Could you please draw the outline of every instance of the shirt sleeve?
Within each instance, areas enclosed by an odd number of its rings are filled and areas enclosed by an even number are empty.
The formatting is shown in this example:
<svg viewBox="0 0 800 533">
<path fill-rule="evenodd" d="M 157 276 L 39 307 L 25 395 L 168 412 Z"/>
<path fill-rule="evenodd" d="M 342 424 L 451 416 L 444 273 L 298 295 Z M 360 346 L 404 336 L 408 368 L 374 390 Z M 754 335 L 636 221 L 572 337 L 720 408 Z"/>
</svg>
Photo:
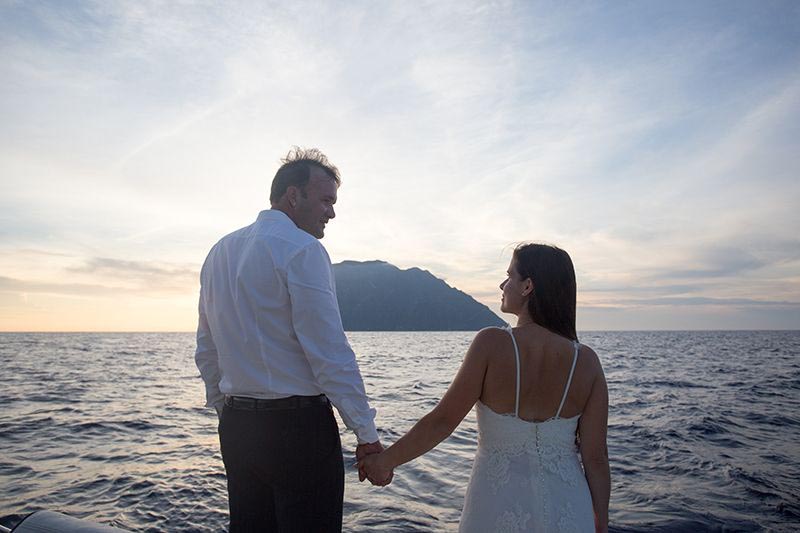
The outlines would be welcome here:
<svg viewBox="0 0 800 533">
<path fill-rule="evenodd" d="M 224 403 L 224 396 L 219 389 L 220 373 L 217 349 L 213 339 L 207 319 L 204 302 L 203 277 L 203 272 L 201 272 L 201 288 L 198 308 L 199 314 L 196 344 L 195 361 L 205 385 L 206 391 L 206 407 L 213 407 L 219 411 Z"/>
<path fill-rule="evenodd" d="M 361 374 L 353 352 L 344 333 L 334 287 L 330 260 L 323 246 L 316 241 L 304 248 L 292 258 L 287 268 L 287 278 L 292 310 L 292 320 L 295 333 L 303 349 L 318 384 L 337 409 L 346 426 L 356 434 L 359 444 L 379 441 L 374 421 L 376 411 L 369 406 Z"/>
</svg>

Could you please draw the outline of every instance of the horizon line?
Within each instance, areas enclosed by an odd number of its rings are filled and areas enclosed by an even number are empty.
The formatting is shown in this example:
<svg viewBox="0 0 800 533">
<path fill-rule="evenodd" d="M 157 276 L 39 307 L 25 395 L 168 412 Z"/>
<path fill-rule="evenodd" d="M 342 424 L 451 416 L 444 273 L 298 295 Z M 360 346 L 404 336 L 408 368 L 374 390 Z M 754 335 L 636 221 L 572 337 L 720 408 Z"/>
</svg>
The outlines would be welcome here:
<svg viewBox="0 0 800 533">
<path fill-rule="evenodd" d="M 580 329 L 576 331 L 585 333 L 602 332 L 628 332 L 632 333 L 641 332 L 800 332 L 800 328 L 777 328 L 743 329 L 721 328 L 703 329 L 612 329 Z M 162 334 L 166 333 L 175 334 L 183 334 L 196 333 L 196 330 L 34 330 L 22 331 L 0 330 L 0 334 L 90 334 L 95 333 L 118 334 Z M 344 330 L 345 332 L 362 333 L 424 333 L 477 332 L 481 330 L 468 330 Z M 487 328 L 497 326 L 486 326 Z"/>
</svg>

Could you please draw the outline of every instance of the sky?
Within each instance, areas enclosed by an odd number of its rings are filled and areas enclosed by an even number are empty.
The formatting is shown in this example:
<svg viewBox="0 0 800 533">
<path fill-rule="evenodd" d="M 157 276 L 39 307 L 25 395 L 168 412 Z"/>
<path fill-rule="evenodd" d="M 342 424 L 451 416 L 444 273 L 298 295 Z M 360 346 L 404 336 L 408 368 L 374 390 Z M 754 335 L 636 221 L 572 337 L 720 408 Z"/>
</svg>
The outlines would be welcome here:
<svg viewBox="0 0 800 533">
<path fill-rule="evenodd" d="M 0 331 L 190 331 L 195 328 L 199 269 L 210 247 L 225 233 L 251 223 L 268 204 L 269 186 L 282 158 L 292 146 L 319 147 L 342 172 L 337 213 L 323 241 L 333 261 L 381 259 L 403 268 L 421 267 L 499 312 L 500 288 L 514 245 L 527 241 L 553 243 L 569 251 L 578 273 L 578 330 L 800 329 L 800 3 L 794 1 L 480 2 L 465 1 L 239 2 L 0 1 Z"/>
</svg>

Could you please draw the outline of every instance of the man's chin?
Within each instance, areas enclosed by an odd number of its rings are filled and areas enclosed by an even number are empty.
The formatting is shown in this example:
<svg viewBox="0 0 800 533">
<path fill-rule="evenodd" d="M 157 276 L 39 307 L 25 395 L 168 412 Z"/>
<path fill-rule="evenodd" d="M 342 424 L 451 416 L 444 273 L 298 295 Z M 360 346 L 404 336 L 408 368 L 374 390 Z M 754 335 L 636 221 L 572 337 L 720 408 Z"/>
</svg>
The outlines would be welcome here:
<svg viewBox="0 0 800 533">
<path fill-rule="evenodd" d="M 319 239 L 323 238 L 324 234 L 324 227 L 323 229 L 304 227 L 303 226 L 302 230 L 316 238 Z"/>
</svg>

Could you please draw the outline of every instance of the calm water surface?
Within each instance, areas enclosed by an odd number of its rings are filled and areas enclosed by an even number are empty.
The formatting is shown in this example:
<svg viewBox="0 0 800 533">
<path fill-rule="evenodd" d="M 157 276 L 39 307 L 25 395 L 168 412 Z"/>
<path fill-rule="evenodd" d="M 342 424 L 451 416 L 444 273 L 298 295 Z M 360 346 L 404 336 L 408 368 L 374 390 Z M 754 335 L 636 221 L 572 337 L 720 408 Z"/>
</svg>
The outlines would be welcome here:
<svg viewBox="0 0 800 533">
<path fill-rule="evenodd" d="M 140 532 L 214 532 L 225 530 L 227 514 L 224 470 L 218 448 L 215 415 L 203 407 L 203 387 L 193 361 L 194 335 L 176 334 L 0 334 L 0 523 L 11 526 L 33 510 L 51 509 Z M 608 377 L 611 402 L 609 440 L 612 480 L 611 522 L 614 531 L 800 531 L 800 332 L 583 332 L 580 339 L 599 353 Z M 456 529 L 476 445 L 476 421 L 472 412 L 449 439 L 425 456 L 397 470 L 393 484 L 381 490 L 358 482 L 355 469 L 346 472 L 345 531 L 451 531 Z M 385 442 L 392 442 L 436 404 L 455 373 L 473 333 L 348 333 L 359 360 Z M 354 436 L 342 431 L 347 464 L 353 463 Z"/>
</svg>

